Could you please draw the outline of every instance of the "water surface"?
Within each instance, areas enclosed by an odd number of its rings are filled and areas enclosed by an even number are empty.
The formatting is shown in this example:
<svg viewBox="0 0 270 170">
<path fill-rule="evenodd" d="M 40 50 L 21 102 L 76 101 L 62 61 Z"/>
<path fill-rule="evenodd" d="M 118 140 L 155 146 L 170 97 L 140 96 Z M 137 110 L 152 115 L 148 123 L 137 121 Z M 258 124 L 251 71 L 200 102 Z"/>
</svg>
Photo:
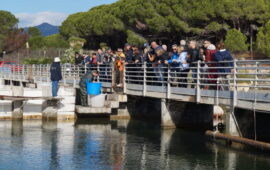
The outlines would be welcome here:
<svg viewBox="0 0 270 170">
<path fill-rule="evenodd" d="M 203 134 L 204 133 L 180 130 L 168 130 L 164 131 L 160 129 L 158 124 L 138 121 L 125 121 L 93 120 L 93 119 L 74 122 L 53 122 L 31 121 L 0 121 L 0 169 L 61 169 L 65 170 L 82 169 L 129 169 L 133 170 L 144 169 L 194 169 L 198 170 L 203 169 L 242 169 L 246 170 L 251 169 L 263 170 L 270 169 L 270 154 L 264 153 L 249 149 L 234 149 L 221 145 L 214 144 L 205 138 Z"/>
</svg>

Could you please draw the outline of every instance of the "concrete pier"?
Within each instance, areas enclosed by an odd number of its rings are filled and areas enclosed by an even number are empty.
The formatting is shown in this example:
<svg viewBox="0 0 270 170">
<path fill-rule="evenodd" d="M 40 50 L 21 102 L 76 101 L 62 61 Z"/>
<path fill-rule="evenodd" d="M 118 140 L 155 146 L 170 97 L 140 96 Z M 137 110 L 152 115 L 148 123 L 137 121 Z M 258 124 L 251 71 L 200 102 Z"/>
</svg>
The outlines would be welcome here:
<svg viewBox="0 0 270 170">
<path fill-rule="evenodd" d="M 23 101 L 13 101 L 12 104 L 12 119 L 23 119 Z"/>
<path fill-rule="evenodd" d="M 15 97 L 17 96 L 26 98 L 22 100 L 16 100 L 10 99 L 0 100 L 0 119 L 42 119 L 43 116 L 45 119 L 49 119 L 68 120 L 76 118 L 75 113 L 75 88 L 71 87 L 60 87 L 58 93 L 61 100 L 57 99 L 58 102 L 53 104 L 47 101 L 47 99 L 42 98 L 47 98 L 51 96 L 51 83 L 41 83 L 35 88 L 23 88 L 22 86 L 0 85 L 0 95 Z M 41 99 L 34 99 L 35 97 Z"/>
</svg>

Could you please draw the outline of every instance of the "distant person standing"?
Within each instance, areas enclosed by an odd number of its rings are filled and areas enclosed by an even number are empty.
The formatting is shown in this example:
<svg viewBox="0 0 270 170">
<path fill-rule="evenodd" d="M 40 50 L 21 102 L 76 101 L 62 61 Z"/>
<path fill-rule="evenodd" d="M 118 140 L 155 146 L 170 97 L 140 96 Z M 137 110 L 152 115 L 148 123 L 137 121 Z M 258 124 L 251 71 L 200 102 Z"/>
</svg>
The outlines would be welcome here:
<svg viewBox="0 0 270 170">
<path fill-rule="evenodd" d="M 205 61 L 208 67 L 209 67 L 208 71 L 209 73 L 207 77 L 208 79 L 208 83 L 211 84 L 216 84 L 217 77 L 218 77 L 216 73 L 217 73 L 217 69 L 213 68 L 210 67 L 216 67 L 216 63 L 214 63 L 215 59 L 215 53 L 217 52 L 216 49 L 215 45 L 213 45 L 209 40 L 205 40 L 207 41 L 204 41 L 204 46 L 206 50 L 205 59 Z M 209 87 L 210 86 L 206 86 L 205 89 L 208 89 Z"/>
<path fill-rule="evenodd" d="M 79 65 L 82 64 L 83 60 L 84 60 L 83 56 L 81 56 L 77 51 L 75 54 L 75 65 Z"/>
<path fill-rule="evenodd" d="M 58 88 L 59 81 L 62 80 L 62 76 L 60 63 L 60 59 L 61 58 L 57 57 L 55 59 L 54 57 L 54 62 L 52 64 L 50 68 L 51 79 L 52 83 L 52 96 L 55 97 L 57 96 Z"/>
<path fill-rule="evenodd" d="M 196 68 L 197 66 L 196 61 L 197 63 L 200 59 L 201 61 L 199 51 L 197 48 L 197 42 L 194 40 L 193 40 L 189 42 L 188 59 L 187 61 L 190 65 L 192 72 L 193 83 L 195 83 L 197 82 L 197 70 Z M 193 85 L 192 87 L 194 87 L 194 84 Z"/>
</svg>

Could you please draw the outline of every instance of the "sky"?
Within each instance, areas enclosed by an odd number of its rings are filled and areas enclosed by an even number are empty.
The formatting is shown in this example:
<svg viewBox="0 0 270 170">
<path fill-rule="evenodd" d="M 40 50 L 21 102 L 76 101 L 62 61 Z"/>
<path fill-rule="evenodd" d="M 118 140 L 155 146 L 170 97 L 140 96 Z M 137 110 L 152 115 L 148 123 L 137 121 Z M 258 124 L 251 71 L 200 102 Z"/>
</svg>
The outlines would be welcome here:
<svg viewBox="0 0 270 170">
<path fill-rule="evenodd" d="M 116 0 L 0 0 L 0 10 L 5 10 L 10 12 L 16 16 L 19 20 L 19 27 L 35 26 L 45 22 L 55 25 L 59 26 L 68 16 L 68 15 L 79 12 L 87 11 L 91 8 L 100 5 L 104 4 L 108 4 L 118 1 Z"/>
</svg>

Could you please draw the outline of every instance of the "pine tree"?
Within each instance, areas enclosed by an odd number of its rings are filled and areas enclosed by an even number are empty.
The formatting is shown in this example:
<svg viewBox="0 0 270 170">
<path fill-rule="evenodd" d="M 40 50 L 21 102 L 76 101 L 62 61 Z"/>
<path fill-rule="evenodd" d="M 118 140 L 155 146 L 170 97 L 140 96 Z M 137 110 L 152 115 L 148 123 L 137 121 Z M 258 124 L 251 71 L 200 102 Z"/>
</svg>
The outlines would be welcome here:
<svg viewBox="0 0 270 170">
<path fill-rule="evenodd" d="M 237 52 L 246 51 L 248 50 L 247 37 L 240 32 L 240 31 L 236 29 L 232 29 L 228 31 L 226 36 L 225 40 L 224 44 L 225 43 L 226 48 L 233 52 Z"/>
</svg>

